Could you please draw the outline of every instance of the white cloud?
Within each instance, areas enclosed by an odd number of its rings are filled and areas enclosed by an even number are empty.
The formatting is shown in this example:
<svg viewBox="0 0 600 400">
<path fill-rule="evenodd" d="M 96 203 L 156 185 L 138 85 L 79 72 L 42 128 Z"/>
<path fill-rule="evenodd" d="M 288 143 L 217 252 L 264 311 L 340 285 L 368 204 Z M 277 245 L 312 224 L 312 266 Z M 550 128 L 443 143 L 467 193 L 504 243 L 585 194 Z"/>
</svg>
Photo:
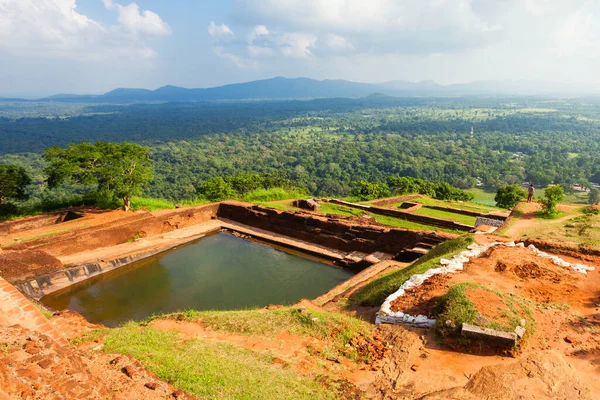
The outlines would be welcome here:
<svg viewBox="0 0 600 400">
<path fill-rule="evenodd" d="M 328 47 L 333 50 L 336 51 L 352 50 L 354 47 L 347 39 L 340 35 L 334 34 L 328 34 L 326 43 Z"/>
<path fill-rule="evenodd" d="M 94 60 L 113 59 L 117 57 L 150 59 L 156 56 L 156 52 L 145 39 L 146 36 L 157 36 L 171 34 L 171 29 L 158 15 L 150 11 L 141 11 L 135 3 L 123 6 L 111 0 L 102 0 L 107 8 L 118 12 L 117 24 L 106 26 L 78 12 L 76 0 L 0 0 L 0 49 L 16 56 L 25 56 L 46 57 L 83 60 Z"/>
<path fill-rule="evenodd" d="M 356 52 L 427 53 L 454 51 L 459 48 L 480 46 L 488 36 L 493 37 L 500 28 L 493 17 L 484 12 L 491 0 L 324 0 L 237 0 L 234 5 L 234 19 L 243 24 L 266 23 L 282 31 L 310 33 L 324 39 L 331 35 L 342 37 L 353 46 Z"/>
<path fill-rule="evenodd" d="M 296 58 L 303 58 L 312 56 L 311 48 L 315 46 L 317 39 L 317 37 L 309 33 L 292 32 L 284 34 L 281 40 L 282 42 L 281 50 L 284 55 Z"/>
<path fill-rule="evenodd" d="M 249 45 L 247 48 L 250 57 L 255 58 L 262 58 L 269 57 L 273 56 L 274 52 L 273 48 L 260 46 Z"/>
<path fill-rule="evenodd" d="M 136 34 L 144 34 L 157 36 L 170 35 L 172 32 L 171 27 L 161 19 L 161 17 L 152 11 L 144 10 L 140 12 L 139 6 L 135 3 L 124 6 L 117 4 L 113 4 L 110 0 L 110 4 L 113 9 L 115 6 L 118 13 L 118 21 L 128 30 Z"/>
<path fill-rule="evenodd" d="M 249 68 L 257 66 L 254 61 L 248 60 L 244 58 L 234 54 L 226 52 L 221 46 L 217 46 L 213 48 L 215 53 L 218 57 L 228 60 L 240 68 Z"/>
<path fill-rule="evenodd" d="M 252 30 L 248 36 L 248 42 L 251 46 L 252 45 L 256 39 L 270 35 L 270 32 L 265 25 L 256 25 Z"/>
<path fill-rule="evenodd" d="M 215 39 L 222 40 L 229 40 L 235 37 L 233 32 L 226 24 L 217 25 L 211 20 L 208 27 L 208 31 L 211 37 Z"/>
</svg>

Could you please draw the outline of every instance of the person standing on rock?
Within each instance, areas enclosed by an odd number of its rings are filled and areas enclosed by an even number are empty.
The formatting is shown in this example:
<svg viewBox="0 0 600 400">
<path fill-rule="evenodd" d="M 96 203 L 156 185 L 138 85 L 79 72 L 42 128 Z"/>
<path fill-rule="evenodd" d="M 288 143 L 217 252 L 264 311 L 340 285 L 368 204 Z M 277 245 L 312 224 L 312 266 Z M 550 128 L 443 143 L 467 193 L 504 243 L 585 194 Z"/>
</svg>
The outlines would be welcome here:
<svg viewBox="0 0 600 400">
<path fill-rule="evenodd" d="M 531 183 L 528 190 L 528 197 L 527 201 L 528 203 L 532 201 L 534 195 L 535 189 L 533 183 Z"/>
</svg>

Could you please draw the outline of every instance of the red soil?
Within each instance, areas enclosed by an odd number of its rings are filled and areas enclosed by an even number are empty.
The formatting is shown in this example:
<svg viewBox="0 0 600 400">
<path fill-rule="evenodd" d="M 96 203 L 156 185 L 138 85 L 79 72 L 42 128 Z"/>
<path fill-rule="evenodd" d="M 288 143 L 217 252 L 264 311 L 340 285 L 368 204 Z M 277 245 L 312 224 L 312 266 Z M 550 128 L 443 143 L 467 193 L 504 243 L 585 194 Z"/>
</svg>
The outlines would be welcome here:
<svg viewBox="0 0 600 400">
<path fill-rule="evenodd" d="M 501 317 L 502 312 L 510 310 L 505 304 L 501 302 L 499 298 L 495 293 L 483 289 L 470 287 L 465 290 L 466 297 L 473 303 L 480 314 L 487 318 L 491 318 L 495 320 Z"/>
</svg>

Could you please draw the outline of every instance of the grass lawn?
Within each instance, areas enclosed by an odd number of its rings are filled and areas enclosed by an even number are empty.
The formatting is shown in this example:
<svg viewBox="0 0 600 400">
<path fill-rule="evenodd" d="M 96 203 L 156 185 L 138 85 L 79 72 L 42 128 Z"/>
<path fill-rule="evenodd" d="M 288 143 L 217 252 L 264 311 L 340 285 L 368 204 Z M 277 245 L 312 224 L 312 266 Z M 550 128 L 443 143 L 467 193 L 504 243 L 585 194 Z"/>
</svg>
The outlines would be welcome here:
<svg viewBox="0 0 600 400">
<path fill-rule="evenodd" d="M 471 193 L 475 196 L 472 202 L 482 204 L 488 206 L 494 206 L 495 207 L 496 203 L 494 199 L 496 195 L 496 192 L 487 191 L 483 189 L 477 188 L 465 189 L 465 191 Z"/>
<path fill-rule="evenodd" d="M 182 335 L 174 331 L 161 331 L 131 323 L 123 327 L 111 330 L 105 338 L 105 350 L 111 352 L 117 352 L 133 356 L 158 377 L 191 394 L 200 398 L 221 399 L 255 399 L 259 400 L 280 399 L 335 399 L 336 395 L 331 388 L 327 388 L 313 379 L 303 376 L 272 363 L 273 355 L 269 353 L 259 353 L 227 343 L 218 343 L 196 339 L 187 339 Z"/>
<path fill-rule="evenodd" d="M 291 306 L 273 310 L 257 309 L 234 311 L 188 311 L 152 317 L 139 323 L 131 322 L 119 328 L 93 331 L 73 341 L 77 344 L 90 341 L 99 336 L 104 336 L 104 351 L 121 353 L 133 356 L 160 378 L 189 393 L 200 398 L 221 399 L 339 399 L 338 384 L 333 380 L 329 380 L 327 385 L 322 385 L 320 376 L 298 374 L 293 368 L 286 368 L 272 362 L 278 355 L 268 350 L 250 350 L 234 344 L 186 337 L 175 331 L 158 331 L 148 324 L 155 318 L 201 322 L 204 328 L 239 335 L 255 337 L 274 337 L 283 331 L 309 338 L 319 338 L 325 346 L 313 354 L 317 359 L 331 357 L 339 358 L 344 357 L 360 363 L 369 360 L 369 354 L 360 354 L 348 344 L 357 336 L 371 338 L 374 332 L 374 325 L 345 314 Z"/>
<path fill-rule="evenodd" d="M 583 213 L 587 207 L 571 208 L 562 208 L 559 204 L 560 213 L 556 219 L 536 218 L 532 224 L 521 232 L 522 238 L 533 238 L 557 242 L 570 242 L 575 244 L 584 245 L 600 246 L 600 214 Z"/>
<path fill-rule="evenodd" d="M 460 231 L 436 227 L 434 226 L 422 224 L 402 219 L 370 213 L 362 210 L 340 205 L 328 203 L 321 203 L 320 213 L 339 215 L 350 217 L 355 216 L 370 216 L 377 222 L 389 226 L 414 230 L 418 230 L 441 231 L 449 233 L 461 233 Z"/>
<path fill-rule="evenodd" d="M 389 295 L 396 291 L 399 287 L 413 275 L 422 273 L 432 268 L 438 267 L 441 258 L 449 258 L 463 250 L 474 241 L 473 235 L 464 235 L 454 239 L 450 240 L 440 244 L 433 249 L 427 254 L 423 256 L 405 268 L 387 274 L 368 284 L 351 298 L 351 303 L 367 306 L 374 306 L 381 305 Z"/>
<path fill-rule="evenodd" d="M 474 226 L 476 222 L 476 217 L 444 211 L 442 211 L 425 207 L 423 207 L 413 212 L 413 214 L 428 216 L 438 218 L 446 219 L 462 223 L 467 225 Z"/>
<path fill-rule="evenodd" d="M 426 196 L 420 196 L 409 201 L 412 202 L 419 203 L 424 205 L 437 206 L 449 208 L 453 208 L 482 213 L 487 213 L 491 211 L 504 210 L 492 205 L 486 205 L 478 203 L 468 202 L 449 201 L 439 200 L 433 199 Z M 401 202 L 390 205 L 389 207 L 397 207 L 403 203 Z"/>
</svg>

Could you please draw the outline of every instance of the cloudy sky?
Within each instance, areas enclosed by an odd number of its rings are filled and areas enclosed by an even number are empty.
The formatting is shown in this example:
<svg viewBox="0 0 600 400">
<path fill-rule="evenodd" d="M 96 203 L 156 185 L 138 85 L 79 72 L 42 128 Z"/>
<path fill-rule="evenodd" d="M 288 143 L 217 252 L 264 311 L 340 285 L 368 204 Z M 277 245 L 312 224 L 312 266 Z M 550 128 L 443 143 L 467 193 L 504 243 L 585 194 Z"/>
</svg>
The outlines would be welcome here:
<svg viewBox="0 0 600 400">
<path fill-rule="evenodd" d="M 380 82 L 391 80 L 433 80 L 443 84 L 484 80 L 540 80 L 600 83 L 600 1 L 590 0 L 176 0 L 0 0 L 0 96 L 14 95 L 33 96 L 60 93 L 101 93 L 117 87 L 155 88 L 168 84 L 190 87 L 205 87 L 277 76 Z"/>
</svg>

